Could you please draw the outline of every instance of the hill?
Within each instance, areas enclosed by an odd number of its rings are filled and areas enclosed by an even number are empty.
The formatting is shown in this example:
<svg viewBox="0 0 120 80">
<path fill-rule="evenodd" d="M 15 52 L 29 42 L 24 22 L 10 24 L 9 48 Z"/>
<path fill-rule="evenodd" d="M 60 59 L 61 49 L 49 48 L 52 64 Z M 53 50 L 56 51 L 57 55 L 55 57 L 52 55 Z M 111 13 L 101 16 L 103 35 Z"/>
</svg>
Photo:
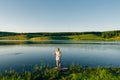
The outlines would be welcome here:
<svg viewBox="0 0 120 80">
<path fill-rule="evenodd" d="M 0 32 L 0 40 L 106 40 L 104 41 L 113 40 L 111 41 L 116 40 L 120 40 L 120 30 L 115 30 L 117 31 L 111 31 L 97 32 L 52 32 L 54 33 L 47 32 L 33 33 L 22 33 L 8 32 Z"/>
</svg>

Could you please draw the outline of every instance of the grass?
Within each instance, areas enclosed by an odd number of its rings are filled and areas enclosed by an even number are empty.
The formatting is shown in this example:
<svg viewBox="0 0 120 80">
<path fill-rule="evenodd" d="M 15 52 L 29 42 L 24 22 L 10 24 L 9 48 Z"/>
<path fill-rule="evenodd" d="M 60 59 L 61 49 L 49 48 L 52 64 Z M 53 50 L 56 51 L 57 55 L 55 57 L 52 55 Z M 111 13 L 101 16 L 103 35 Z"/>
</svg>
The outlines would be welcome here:
<svg viewBox="0 0 120 80">
<path fill-rule="evenodd" d="M 120 36 L 116 36 L 108 38 L 104 38 L 101 36 L 93 34 L 81 34 L 77 35 L 75 34 L 67 36 L 49 36 L 51 35 L 47 36 L 41 35 L 43 36 L 39 35 L 30 35 L 32 36 L 28 35 L 24 35 L 20 34 L 21 35 L 8 36 L 4 36 L 0 37 L 0 40 L 28 40 L 33 41 L 48 40 L 91 40 L 96 41 L 94 40 L 99 41 L 119 41 L 120 40 Z"/>
<path fill-rule="evenodd" d="M 43 40 L 51 40 L 51 38 L 49 37 L 35 37 L 28 39 L 32 41 Z"/>
<path fill-rule="evenodd" d="M 111 41 L 120 40 L 120 30 L 114 30 L 112 31 L 96 32 L 46 32 L 30 33 L 21 33 L 5 32 L 0 32 L 0 40 L 35 40 L 33 41 L 38 40 L 94 40 Z"/>
<path fill-rule="evenodd" d="M 102 37 L 91 34 L 83 34 L 81 35 L 76 35 L 70 36 L 68 37 L 74 40 L 104 40 Z"/>
<path fill-rule="evenodd" d="M 120 68 L 111 68 L 103 67 L 105 68 L 101 67 L 92 68 L 90 67 L 84 67 L 80 65 L 77 65 L 71 64 L 71 66 L 70 66 L 68 71 L 66 71 L 62 72 L 56 69 L 49 66 L 42 66 L 44 65 L 38 66 L 37 65 L 30 71 L 24 71 L 26 70 L 19 72 L 15 72 L 17 71 L 11 70 L 7 71 L 7 69 L 4 73 L 0 73 L 0 80 L 120 80 Z"/>
<path fill-rule="evenodd" d="M 17 35 L 15 36 L 8 36 L 0 37 L 0 40 L 27 40 L 27 36 L 25 35 Z"/>
</svg>

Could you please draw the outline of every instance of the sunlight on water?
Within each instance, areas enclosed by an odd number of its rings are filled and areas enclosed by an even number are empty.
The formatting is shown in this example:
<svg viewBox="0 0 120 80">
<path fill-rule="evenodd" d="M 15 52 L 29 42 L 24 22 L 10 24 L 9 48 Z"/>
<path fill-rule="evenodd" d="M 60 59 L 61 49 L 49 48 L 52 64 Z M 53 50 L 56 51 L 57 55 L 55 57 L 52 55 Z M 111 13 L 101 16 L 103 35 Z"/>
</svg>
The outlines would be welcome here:
<svg viewBox="0 0 120 80">
<path fill-rule="evenodd" d="M 120 49 L 120 45 L 112 44 L 113 45 L 109 44 L 25 44 L 23 45 L 0 45 L 0 68 L 2 69 L 6 69 L 11 67 L 12 68 L 19 68 L 23 66 L 24 65 L 29 66 L 27 65 L 44 64 L 42 63 L 47 64 L 54 66 L 55 66 L 55 58 L 54 53 L 53 55 L 55 49 L 59 47 L 61 49 L 62 53 L 62 66 L 69 66 L 71 63 L 80 64 L 84 66 L 90 66 L 94 67 L 99 66 L 119 67 L 120 67 Z"/>
</svg>

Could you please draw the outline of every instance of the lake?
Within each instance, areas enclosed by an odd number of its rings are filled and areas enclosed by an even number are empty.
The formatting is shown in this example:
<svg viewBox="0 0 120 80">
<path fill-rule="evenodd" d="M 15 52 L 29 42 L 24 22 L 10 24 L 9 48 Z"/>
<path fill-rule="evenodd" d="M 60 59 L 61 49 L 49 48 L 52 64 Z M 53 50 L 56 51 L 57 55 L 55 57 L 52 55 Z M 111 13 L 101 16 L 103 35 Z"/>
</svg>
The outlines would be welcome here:
<svg viewBox="0 0 120 80">
<path fill-rule="evenodd" d="M 28 69 L 37 64 L 37 65 L 44 64 L 48 64 L 52 66 L 55 66 L 55 60 L 54 51 L 58 48 L 60 48 L 62 53 L 62 58 L 61 56 L 62 62 L 62 66 L 65 67 L 66 67 L 72 64 L 72 63 L 76 64 L 80 64 L 83 66 L 98 67 L 96 66 L 109 67 L 120 67 L 120 42 L 91 42 L 89 43 L 83 42 L 76 44 L 78 43 L 73 44 L 67 43 L 66 44 L 58 43 L 52 44 L 54 43 L 44 44 L 20 44 L 10 45 L 12 44 L 6 45 L 0 45 L 0 70 L 10 69 L 10 68 L 19 70 L 25 67 Z"/>
</svg>

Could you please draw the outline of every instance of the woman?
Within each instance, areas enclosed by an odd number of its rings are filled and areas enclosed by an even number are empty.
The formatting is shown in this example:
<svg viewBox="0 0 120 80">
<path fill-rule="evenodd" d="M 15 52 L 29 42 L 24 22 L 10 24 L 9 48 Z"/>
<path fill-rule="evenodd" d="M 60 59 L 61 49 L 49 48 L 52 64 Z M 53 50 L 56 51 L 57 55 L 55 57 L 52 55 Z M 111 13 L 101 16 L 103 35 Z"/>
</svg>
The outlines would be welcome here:
<svg viewBox="0 0 120 80">
<path fill-rule="evenodd" d="M 61 56 L 61 52 L 59 48 L 54 52 L 54 54 L 56 57 L 56 67 L 59 68 L 61 67 L 61 62 L 60 58 Z"/>
</svg>

